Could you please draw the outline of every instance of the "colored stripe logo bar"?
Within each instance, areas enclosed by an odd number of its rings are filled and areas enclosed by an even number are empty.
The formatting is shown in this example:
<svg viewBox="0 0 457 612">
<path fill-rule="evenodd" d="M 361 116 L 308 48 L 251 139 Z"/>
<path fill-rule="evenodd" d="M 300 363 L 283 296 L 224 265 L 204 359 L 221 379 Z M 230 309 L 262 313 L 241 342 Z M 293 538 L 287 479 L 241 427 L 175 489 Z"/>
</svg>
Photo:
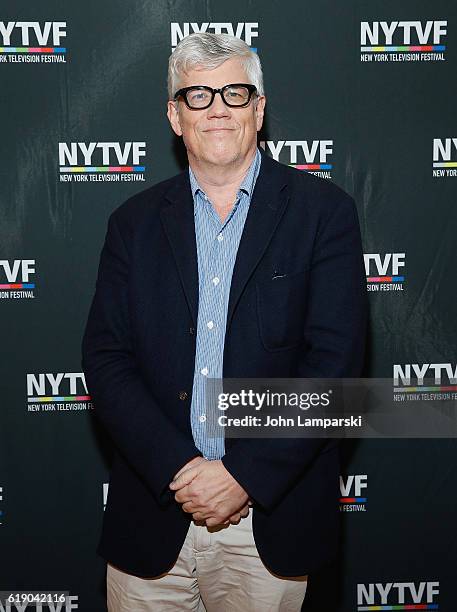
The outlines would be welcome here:
<svg viewBox="0 0 457 612">
<path fill-rule="evenodd" d="M 367 282 L 375 283 L 394 282 L 402 282 L 406 279 L 405 278 L 404 276 L 385 276 L 379 277 L 367 277 Z"/>
<path fill-rule="evenodd" d="M 70 167 L 61 167 L 60 170 L 61 173 L 84 173 L 107 172 L 113 173 L 118 172 L 145 172 L 145 166 L 114 166 L 88 167 L 84 167 L 72 166 Z"/>
<path fill-rule="evenodd" d="M 375 52 L 373 53 L 382 52 L 409 51 L 421 52 L 438 51 L 446 51 L 446 45 L 408 45 L 406 46 L 369 46 L 361 47 L 361 51 L 366 52 Z"/>
<path fill-rule="evenodd" d="M 426 392 L 433 391 L 431 392 L 440 391 L 457 391 L 457 385 L 449 385 L 447 386 L 444 385 L 440 386 L 427 386 L 405 387 L 395 387 L 393 388 L 395 392 Z"/>
<path fill-rule="evenodd" d="M 32 397 L 28 397 L 28 403 L 34 403 L 38 402 L 43 403 L 53 402 L 74 401 L 87 401 L 92 398 L 88 395 L 83 395 L 81 396 L 54 396 Z"/>
<path fill-rule="evenodd" d="M 384 611 L 407 610 L 438 610 L 439 608 L 438 604 L 405 604 L 403 605 L 381 605 L 359 606 L 357 607 L 358 612 L 365 612 Z"/>
<path fill-rule="evenodd" d="M 53 53 L 66 53 L 67 49 L 64 47 L 0 47 L 0 53 L 44 53 L 48 54 Z"/>
<path fill-rule="evenodd" d="M 299 170 L 328 170 L 332 169 L 332 164 L 303 164 L 301 165 L 289 164 L 289 166 L 293 167 Z"/>
<path fill-rule="evenodd" d="M 457 162 L 434 162 L 433 165 L 434 168 L 457 168 Z"/>
<path fill-rule="evenodd" d="M 0 284 L 0 289 L 33 289 L 35 288 L 35 284 L 31 283 L 11 283 L 9 284 Z"/>
<path fill-rule="evenodd" d="M 340 499 L 340 503 L 362 503 L 367 502 L 367 498 L 365 497 L 343 497 L 341 498 Z"/>
</svg>

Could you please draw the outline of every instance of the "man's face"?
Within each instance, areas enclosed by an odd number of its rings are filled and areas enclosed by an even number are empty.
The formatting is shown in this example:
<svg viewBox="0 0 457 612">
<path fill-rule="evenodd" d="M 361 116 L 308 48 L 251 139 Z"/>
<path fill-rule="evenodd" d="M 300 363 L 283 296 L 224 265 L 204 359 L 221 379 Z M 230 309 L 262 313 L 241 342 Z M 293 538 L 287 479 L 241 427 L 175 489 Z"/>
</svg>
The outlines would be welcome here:
<svg viewBox="0 0 457 612">
<path fill-rule="evenodd" d="M 252 155 L 257 143 L 257 131 L 262 127 L 265 103 L 265 96 L 258 97 L 253 95 L 248 106 L 243 108 L 228 107 L 223 101 L 220 94 L 216 94 L 211 106 L 206 109 L 192 110 L 187 107 L 183 99 L 179 98 L 176 107 L 174 102 L 169 101 L 167 115 L 173 129 L 178 136 L 182 136 L 187 150 L 189 160 L 222 166 L 240 162 Z M 219 88 L 231 83 L 250 83 L 245 71 L 238 59 L 231 58 L 214 70 L 192 70 L 182 76 L 178 89 L 201 84 L 214 88 Z"/>
</svg>

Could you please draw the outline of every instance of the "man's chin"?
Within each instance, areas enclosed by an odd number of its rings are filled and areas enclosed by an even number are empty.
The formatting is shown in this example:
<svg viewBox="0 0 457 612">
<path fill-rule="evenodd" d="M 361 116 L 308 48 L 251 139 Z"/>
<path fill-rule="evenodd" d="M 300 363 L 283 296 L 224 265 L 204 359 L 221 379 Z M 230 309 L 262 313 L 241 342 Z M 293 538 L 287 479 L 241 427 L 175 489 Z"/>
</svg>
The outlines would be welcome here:
<svg viewBox="0 0 457 612">
<path fill-rule="evenodd" d="M 218 151 L 207 155 L 206 158 L 207 163 L 214 165 L 221 166 L 227 166 L 233 164 L 237 160 L 238 160 L 241 154 L 239 151 Z"/>
</svg>

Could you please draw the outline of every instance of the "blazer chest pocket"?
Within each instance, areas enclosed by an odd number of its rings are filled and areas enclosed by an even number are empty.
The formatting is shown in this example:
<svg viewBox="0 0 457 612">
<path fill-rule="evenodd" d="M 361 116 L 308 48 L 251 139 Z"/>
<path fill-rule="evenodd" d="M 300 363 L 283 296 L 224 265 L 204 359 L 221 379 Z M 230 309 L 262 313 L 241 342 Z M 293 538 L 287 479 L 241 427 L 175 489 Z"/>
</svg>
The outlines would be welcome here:
<svg viewBox="0 0 457 612">
<path fill-rule="evenodd" d="M 275 351 L 287 349 L 300 345 L 304 340 L 304 325 L 306 306 L 306 291 L 307 269 L 291 273 L 277 273 L 256 282 L 257 309 L 260 337 L 265 348 L 270 351 Z"/>
</svg>

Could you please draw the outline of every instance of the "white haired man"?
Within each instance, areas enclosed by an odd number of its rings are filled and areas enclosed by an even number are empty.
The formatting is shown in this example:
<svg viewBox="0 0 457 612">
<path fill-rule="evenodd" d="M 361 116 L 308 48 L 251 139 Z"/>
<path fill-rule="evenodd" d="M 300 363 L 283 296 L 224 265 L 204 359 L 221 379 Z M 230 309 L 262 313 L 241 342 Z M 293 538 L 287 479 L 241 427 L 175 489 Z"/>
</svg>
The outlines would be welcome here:
<svg viewBox="0 0 457 612">
<path fill-rule="evenodd" d="M 354 200 L 334 184 L 277 163 L 257 148 L 257 133 L 262 125 L 266 100 L 259 57 L 242 41 L 232 36 L 203 33 L 183 38 L 170 57 L 168 81 L 168 118 L 175 134 L 183 139 L 190 165 L 183 173 L 134 196 L 111 215 L 100 263 L 97 287 L 83 341 L 83 365 L 98 417 L 112 438 L 115 453 L 99 551 L 107 561 L 107 591 L 109 612 L 206 610 L 210 612 L 300 610 L 305 597 L 307 576 L 336 556 L 338 533 L 339 464 L 337 442 L 320 439 L 225 439 L 210 432 L 205 413 L 205 386 L 208 378 L 326 377 L 359 376 L 363 361 L 366 302 L 362 250 Z"/>
</svg>

